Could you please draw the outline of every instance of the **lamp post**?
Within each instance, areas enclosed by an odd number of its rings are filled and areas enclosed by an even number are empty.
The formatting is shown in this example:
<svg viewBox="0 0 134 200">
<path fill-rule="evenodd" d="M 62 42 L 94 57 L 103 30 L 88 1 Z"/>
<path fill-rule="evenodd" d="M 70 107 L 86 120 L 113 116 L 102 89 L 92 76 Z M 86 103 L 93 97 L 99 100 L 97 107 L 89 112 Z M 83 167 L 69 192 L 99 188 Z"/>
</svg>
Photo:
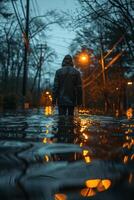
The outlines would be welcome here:
<svg viewBox="0 0 134 200">
<path fill-rule="evenodd" d="M 23 77 L 22 92 L 24 98 L 25 98 L 27 91 L 27 83 L 28 67 L 28 59 L 29 43 L 29 17 L 30 11 L 29 13 L 30 7 L 30 2 L 29 0 L 25 1 L 27 2 L 26 9 L 26 24 L 24 36 L 25 41 L 25 45 L 24 58 L 24 62 Z"/>
<path fill-rule="evenodd" d="M 102 31 L 100 34 L 100 46 L 101 60 L 102 75 L 103 80 L 104 94 L 104 109 L 106 113 L 108 108 L 107 102 L 107 98 L 106 85 L 106 81 L 105 66 L 104 51 L 104 47 L 103 42 Z"/>
<path fill-rule="evenodd" d="M 78 57 L 78 61 L 80 65 L 84 68 L 84 65 L 85 67 L 89 65 L 90 59 L 90 57 L 88 53 L 84 51 L 85 52 L 81 52 Z M 84 84 L 82 85 L 83 89 L 83 105 L 85 108 L 85 97 L 86 97 L 85 93 L 85 89 Z"/>
</svg>

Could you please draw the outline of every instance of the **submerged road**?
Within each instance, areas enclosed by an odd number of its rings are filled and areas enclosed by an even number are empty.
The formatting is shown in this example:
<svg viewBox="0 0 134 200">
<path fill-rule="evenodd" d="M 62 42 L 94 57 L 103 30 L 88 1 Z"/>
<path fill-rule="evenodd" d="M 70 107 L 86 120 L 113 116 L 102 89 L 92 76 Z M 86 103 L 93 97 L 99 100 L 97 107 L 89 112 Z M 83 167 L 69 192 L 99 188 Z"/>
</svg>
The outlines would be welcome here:
<svg viewBox="0 0 134 200">
<path fill-rule="evenodd" d="M 46 116 L 43 110 L 34 110 L 23 113 L 8 113 L 0 115 L 0 199 L 9 199 L 18 200 L 22 199 L 41 200 L 85 200 L 89 199 L 98 200 L 133 200 L 134 194 L 134 119 L 128 120 L 126 118 L 118 119 L 112 117 L 83 114 L 73 118 L 59 117 L 55 115 Z"/>
</svg>

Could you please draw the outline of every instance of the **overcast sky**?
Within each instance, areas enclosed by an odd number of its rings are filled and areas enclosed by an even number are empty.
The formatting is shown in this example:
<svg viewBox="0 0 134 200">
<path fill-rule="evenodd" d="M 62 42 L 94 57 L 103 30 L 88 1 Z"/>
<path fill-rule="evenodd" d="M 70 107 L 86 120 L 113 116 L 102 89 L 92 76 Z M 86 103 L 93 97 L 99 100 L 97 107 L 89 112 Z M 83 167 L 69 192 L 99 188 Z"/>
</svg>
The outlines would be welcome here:
<svg viewBox="0 0 134 200">
<path fill-rule="evenodd" d="M 63 58 L 65 54 L 69 53 L 68 47 L 71 41 L 71 38 L 74 38 L 75 34 L 74 32 L 69 32 L 71 31 L 65 30 L 63 29 L 58 26 L 54 26 L 53 30 L 48 34 L 52 36 L 51 37 L 49 40 L 49 45 L 57 51 L 59 59 L 55 60 L 55 64 L 54 62 L 53 65 L 55 68 L 59 68 L 58 64 L 56 63 L 61 63 Z M 70 10 L 74 11 L 76 7 L 76 0 L 34 0 L 32 1 L 38 2 L 39 10 L 40 13 L 42 14 L 48 10 L 55 9 L 60 12 L 61 11 L 65 11 Z"/>
</svg>

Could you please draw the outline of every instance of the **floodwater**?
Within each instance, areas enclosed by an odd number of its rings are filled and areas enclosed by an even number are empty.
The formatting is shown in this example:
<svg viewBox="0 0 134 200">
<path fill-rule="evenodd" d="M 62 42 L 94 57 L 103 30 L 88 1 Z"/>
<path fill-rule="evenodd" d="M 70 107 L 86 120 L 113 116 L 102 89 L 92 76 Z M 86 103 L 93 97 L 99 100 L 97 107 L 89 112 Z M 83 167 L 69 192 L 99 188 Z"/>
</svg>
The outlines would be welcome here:
<svg viewBox="0 0 134 200">
<path fill-rule="evenodd" d="M 85 200 L 89 199 L 98 200 L 133 200 L 134 192 L 134 119 L 129 120 L 125 119 L 116 119 L 112 117 L 83 114 L 74 117 L 74 119 L 62 117 L 59 118 L 56 114 L 51 115 L 42 109 L 39 111 L 35 110 L 24 113 L 15 113 L 9 112 L 3 115 L 0 115 L 0 199 L 4 200 L 7 199 L 19 200 L 23 199 L 38 200 Z"/>
</svg>

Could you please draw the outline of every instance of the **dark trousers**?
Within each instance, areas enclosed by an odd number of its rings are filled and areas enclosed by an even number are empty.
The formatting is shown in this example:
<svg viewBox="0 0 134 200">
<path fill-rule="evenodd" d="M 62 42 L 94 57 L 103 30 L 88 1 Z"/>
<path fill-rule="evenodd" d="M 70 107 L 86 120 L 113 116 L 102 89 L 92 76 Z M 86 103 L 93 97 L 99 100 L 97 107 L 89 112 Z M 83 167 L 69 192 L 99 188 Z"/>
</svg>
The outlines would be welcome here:
<svg viewBox="0 0 134 200">
<path fill-rule="evenodd" d="M 59 115 L 64 115 L 73 116 L 74 114 L 74 106 L 59 106 L 58 109 Z"/>
</svg>

